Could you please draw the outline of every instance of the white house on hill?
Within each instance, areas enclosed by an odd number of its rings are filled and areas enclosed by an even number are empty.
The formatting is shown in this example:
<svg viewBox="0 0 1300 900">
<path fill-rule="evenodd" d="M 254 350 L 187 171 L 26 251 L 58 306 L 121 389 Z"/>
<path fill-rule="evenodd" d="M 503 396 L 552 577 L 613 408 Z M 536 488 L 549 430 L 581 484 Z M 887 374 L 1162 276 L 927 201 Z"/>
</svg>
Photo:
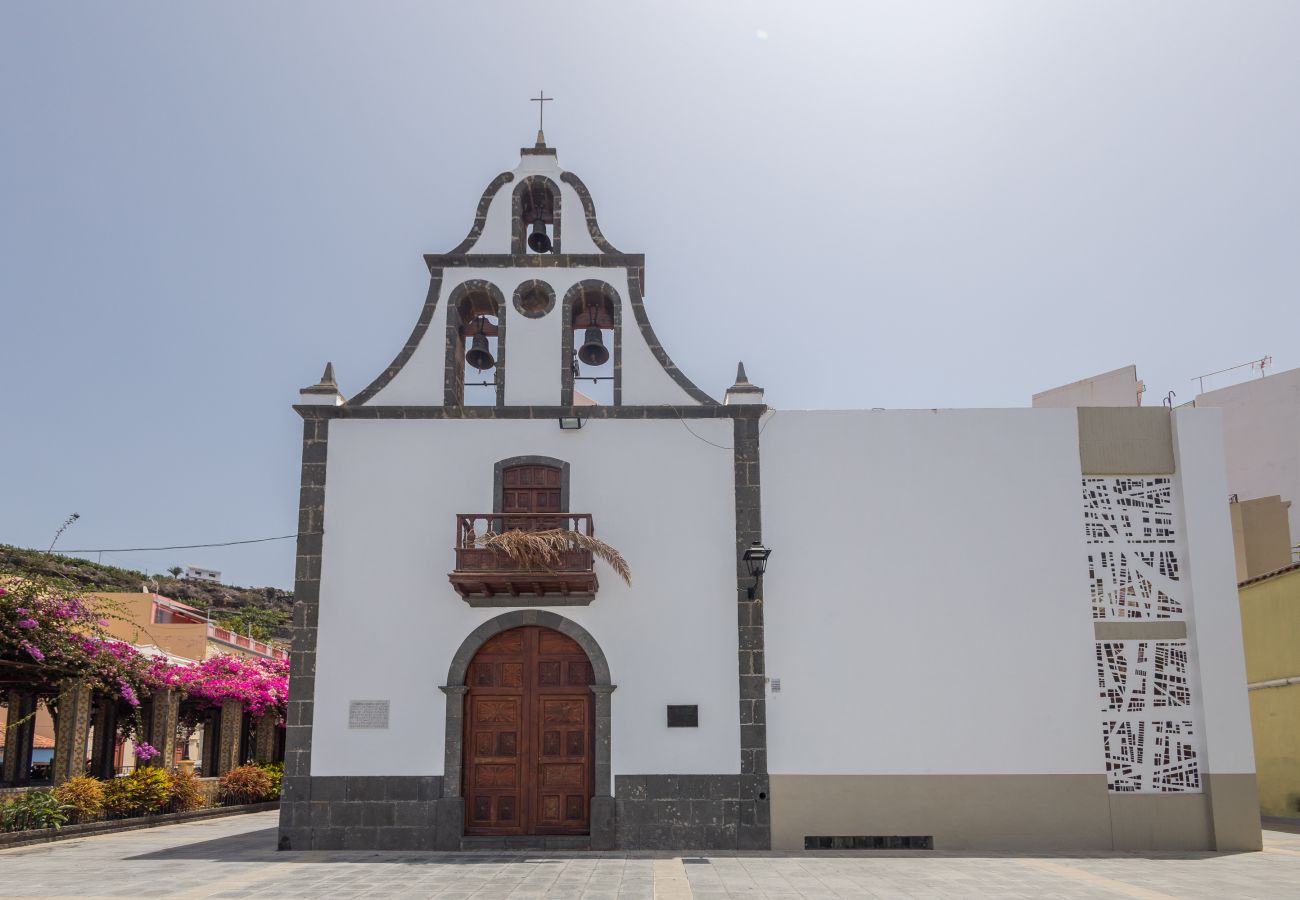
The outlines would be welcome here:
<svg viewBox="0 0 1300 900">
<path fill-rule="evenodd" d="M 451 252 L 426 256 L 430 288 L 409 338 L 387 370 L 346 400 L 329 368 L 295 408 L 304 420 L 293 664 L 280 844 L 291 849 L 492 847 L 802 849 L 806 847 L 1229 849 L 1259 847 L 1260 834 L 1218 410 L 1149 408 L 773 411 L 743 374 L 720 396 L 693 383 L 669 356 L 649 322 L 642 254 L 619 251 L 602 232 L 587 188 L 541 140 L 484 191 L 467 238 Z M 486 538 L 548 532 L 559 544 L 547 561 L 520 559 Z M 618 549 L 631 567 L 630 585 L 593 554 L 590 540 L 591 535 Z"/>
</svg>

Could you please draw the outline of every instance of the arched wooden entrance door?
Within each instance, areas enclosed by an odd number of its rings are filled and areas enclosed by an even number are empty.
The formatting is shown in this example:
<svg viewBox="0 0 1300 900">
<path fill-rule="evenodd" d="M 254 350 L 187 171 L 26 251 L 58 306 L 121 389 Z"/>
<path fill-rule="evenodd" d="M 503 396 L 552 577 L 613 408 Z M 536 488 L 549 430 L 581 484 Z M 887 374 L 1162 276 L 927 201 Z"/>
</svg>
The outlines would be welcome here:
<svg viewBox="0 0 1300 900">
<path fill-rule="evenodd" d="M 464 760 L 465 834 L 472 835 L 589 834 L 590 804 L 594 781 L 593 666 L 580 645 L 560 632 L 537 626 L 523 626 L 497 634 L 480 647 L 468 668 L 465 715 Z"/>
</svg>

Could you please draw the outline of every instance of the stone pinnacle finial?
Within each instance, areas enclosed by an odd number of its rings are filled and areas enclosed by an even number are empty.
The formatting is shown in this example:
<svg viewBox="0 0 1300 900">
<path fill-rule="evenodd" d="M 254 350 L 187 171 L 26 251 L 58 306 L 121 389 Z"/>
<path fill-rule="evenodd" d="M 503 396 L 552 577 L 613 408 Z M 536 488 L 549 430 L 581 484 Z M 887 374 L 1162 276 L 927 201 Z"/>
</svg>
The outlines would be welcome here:
<svg viewBox="0 0 1300 900">
<path fill-rule="evenodd" d="M 752 384 L 748 381 L 744 367 L 743 362 L 738 362 L 736 381 L 724 394 L 724 405 L 755 404 L 764 404 L 764 393 L 763 389 Z"/>
<path fill-rule="evenodd" d="M 332 362 L 327 362 L 319 383 L 303 388 L 299 392 L 301 404 L 317 404 L 340 405 L 345 401 L 339 389 L 336 380 Z"/>
</svg>

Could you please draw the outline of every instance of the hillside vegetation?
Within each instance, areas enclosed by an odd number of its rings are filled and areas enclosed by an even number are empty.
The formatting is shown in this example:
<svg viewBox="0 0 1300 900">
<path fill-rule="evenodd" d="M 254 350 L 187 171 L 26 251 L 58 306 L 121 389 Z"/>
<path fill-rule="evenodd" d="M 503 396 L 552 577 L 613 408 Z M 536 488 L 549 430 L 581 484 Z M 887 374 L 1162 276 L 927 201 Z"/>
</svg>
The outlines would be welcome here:
<svg viewBox="0 0 1300 900">
<path fill-rule="evenodd" d="M 290 636 L 289 624 L 294 594 L 274 588 L 247 588 L 174 578 L 166 575 L 152 576 L 138 571 L 100 564 L 78 558 L 38 552 L 0 544 L 0 573 L 33 576 L 62 580 L 83 591 L 141 592 L 143 584 L 164 596 L 207 611 L 214 622 L 242 633 L 252 632 L 254 637 L 287 641 Z"/>
</svg>

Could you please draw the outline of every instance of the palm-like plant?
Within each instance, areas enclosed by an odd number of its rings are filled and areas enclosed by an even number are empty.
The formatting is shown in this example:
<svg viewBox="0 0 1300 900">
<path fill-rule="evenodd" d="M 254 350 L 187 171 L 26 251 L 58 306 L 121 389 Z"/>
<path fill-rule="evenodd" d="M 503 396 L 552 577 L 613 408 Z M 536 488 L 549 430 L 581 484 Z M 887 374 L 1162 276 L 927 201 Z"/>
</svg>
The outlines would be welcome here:
<svg viewBox="0 0 1300 900">
<path fill-rule="evenodd" d="M 574 549 L 585 549 L 607 564 L 629 585 L 631 577 L 630 566 L 615 547 L 593 536 L 563 528 L 554 528 L 534 531 L 508 530 L 499 533 L 490 531 L 473 539 L 475 544 L 484 548 L 498 550 L 511 560 L 525 568 L 540 568 L 551 571 L 563 561 L 563 552 Z"/>
</svg>

